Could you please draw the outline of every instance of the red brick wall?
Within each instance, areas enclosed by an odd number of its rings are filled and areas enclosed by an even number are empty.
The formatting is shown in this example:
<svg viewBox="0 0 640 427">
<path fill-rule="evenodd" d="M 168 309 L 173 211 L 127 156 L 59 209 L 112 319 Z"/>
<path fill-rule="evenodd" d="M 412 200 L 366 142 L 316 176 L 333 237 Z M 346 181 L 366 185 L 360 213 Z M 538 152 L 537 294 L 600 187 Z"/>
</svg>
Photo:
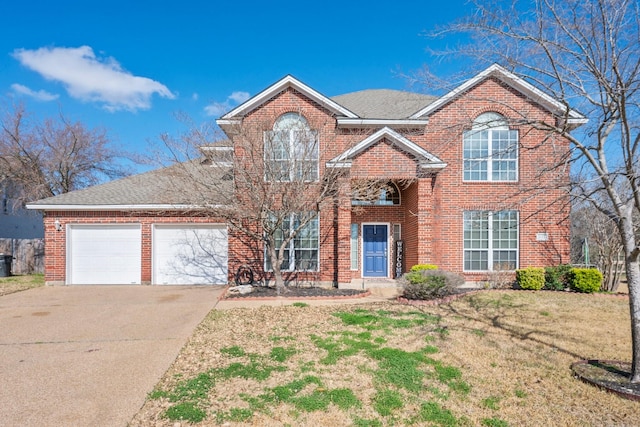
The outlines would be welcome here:
<svg viewBox="0 0 640 427">
<path fill-rule="evenodd" d="M 141 228 L 142 259 L 141 274 L 141 283 L 150 283 L 152 274 L 151 253 L 151 237 L 153 224 L 186 224 L 219 223 L 213 218 L 202 216 L 194 216 L 173 212 L 142 213 L 136 212 L 85 211 L 48 211 L 44 217 L 45 233 L 45 282 L 50 283 L 64 283 L 66 279 L 66 245 L 67 225 L 82 224 L 139 224 Z M 56 220 L 60 223 L 61 231 L 56 231 Z"/>
<path fill-rule="evenodd" d="M 412 183 L 401 191 L 402 202 L 400 206 L 351 209 L 348 179 L 344 184 L 338 199 L 340 205 L 322 204 L 320 217 L 321 237 L 321 270 L 318 274 L 318 281 L 343 282 L 360 276 L 361 272 L 351 272 L 349 259 L 350 223 L 380 222 L 401 224 L 405 250 L 405 269 L 416 263 L 434 263 L 447 270 L 463 272 L 463 211 L 514 209 L 520 211 L 520 267 L 549 265 L 569 261 L 569 242 L 568 205 L 566 192 L 557 186 L 553 179 L 568 183 L 568 168 L 560 172 L 543 170 L 568 149 L 568 141 L 560 138 L 547 141 L 543 132 L 515 125 L 520 132 L 519 181 L 512 183 L 490 183 L 462 182 L 462 133 L 478 115 L 492 110 L 516 121 L 524 118 L 551 119 L 546 111 L 510 88 L 490 78 L 431 115 L 423 133 L 412 131 L 408 138 L 445 162 L 448 166 L 432 177 L 421 177 L 415 160 L 383 140 L 361 153 L 347 172 L 349 177 L 378 177 L 402 179 Z M 318 131 L 321 144 L 320 173 L 322 177 L 326 162 L 371 135 L 376 129 L 351 130 L 337 129 L 335 118 L 327 109 L 291 88 L 269 100 L 242 119 L 246 129 L 255 129 L 255 141 L 262 141 L 261 130 L 270 129 L 277 118 L 286 112 L 298 112 L 306 118 L 312 128 Z M 143 254 L 142 281 L 151 281 L 150 248 L 151 224 L 161 222 L 212 222 L 207 218 L 194 218 L 173 213 L 153 214 L 137 214 L 106 212 L 49 212 L 45 219 L 46 233 L 46 281 L 63 281 L 65 272 L 65 233 L 54 231 L 53 221 L 58 218 L 61 223 L 141 223 L 143 236 Z M 262 264 L 262 252 L 231 231 L 229 245 L 230 274 L 248 259 Z M 540 232 L 549 233 L 549 242 L 538 242 L 535 235 Z M 484 274 L 466 273 L 468 280 L 483 280 Z"/>
<path fill-rule="evenodd" d="M 556 180 L 568 183 L 568 169 L 551 171 L 544 170 L 569 149 L 568 141 L 557 138 L 552 141 L 543 142 L 547 136 L 543 132 L 525 127 L 511 127 L 519 130 L 520 141 L 519 160 L 519 181 L 512 183 L 492 183 L 462 182 L 462 130 L 470 128 L 470 122 L 482 112 L 495 111 L 510 119 L 551 119 L 545 111 L 516 92 L 494 80 L 487 80 L 456 101 L 451 103 L 432 115 L 421 145 L 449 165 L 437 175 L 434 198 L 435 211 L 433 226 L 434 262 L 443 268 L 460 272 L 462 268 L 463 252 L 462 215 L 464 210 L 489 210 L 514 209 L 520 211 L 520 267 L 550 265 L 569 261 L 568 199 L 566 191 L 558 187 Z M 537 232 L 549 232 L 549 241 L 545 243 L 537 242 L 535 238 Z M 483 274 L 466 273 L 468 280 L 482 279 Z"/>
</svg>

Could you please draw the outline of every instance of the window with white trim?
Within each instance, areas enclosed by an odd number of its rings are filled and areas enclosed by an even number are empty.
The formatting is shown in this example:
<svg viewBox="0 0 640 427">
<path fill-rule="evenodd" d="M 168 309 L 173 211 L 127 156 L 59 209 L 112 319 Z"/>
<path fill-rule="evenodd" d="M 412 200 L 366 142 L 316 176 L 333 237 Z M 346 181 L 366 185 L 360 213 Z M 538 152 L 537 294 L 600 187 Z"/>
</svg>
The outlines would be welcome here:
<svg viewBox="0 0 640 427">
<path fill-rule="evenodd" d="M 318 181 L 318 144 L 317 131 L 311 130 L 306 119 L 298 113 L 286 113 L 279 117 L 273 126 L 273 130 L 264 132 L 265 180 L 280 182 L 303 181 Z"/>
<path fill-rule="evenodd" d="M 518 131 L 509 129 L 506 119 L 500 114 L 489 112 L 477 117 L 473 124 L 472 130 L 464 132 L 463 141 L 463 181 L 517 181 L 518 177 L 517 165 L 518 161 Z"/>
<path fill-rule="evenodd" d="M 319 221 L 317 216 L 301 227 L 301 215 L 292 214 L 289 218 L 285 220 L 279 229 L 275 232 L 275 244 L 276 248 L 280 247 L 285 239 L 297 231 L 295 237 L 290 240 L 284 252 L 283 260 L 281 267 L 281 271 L 318 271 L 319 245 Z M 273 268 L 269 256 L 265 252 L 265 269 L 270 272 Z"/>
<path fill-rule="evenodd" d="M 519 244 L 518 211 L 506 210 L 497 212 L 485 211 L 467 211 L 463 212 L 464 248 L 464 271 L 495 271 L 514 270 L 518 268 L 518 250 Z"/>
<path fill-rule="evenodd" d="M 351 224 L 350 243 L 350 254 L 351 270 L 358 270 L 359 266 L 359 224 L 353 223 Z"/>
</svg>

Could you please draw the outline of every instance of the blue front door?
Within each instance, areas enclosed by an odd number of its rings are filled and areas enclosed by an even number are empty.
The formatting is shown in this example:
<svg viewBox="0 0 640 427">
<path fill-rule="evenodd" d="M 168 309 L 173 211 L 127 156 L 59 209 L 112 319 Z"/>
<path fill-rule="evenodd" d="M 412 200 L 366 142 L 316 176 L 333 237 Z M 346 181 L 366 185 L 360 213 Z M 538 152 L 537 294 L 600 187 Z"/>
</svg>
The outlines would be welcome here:
<svg viewBox="0 0 640 427">
<path fill-rule="evenodd" d="M 388 277 L 388 261 L 387 257 L 388 235 L 387 225 L 363 225 L 363 253 L 364 261 L 363 276 L 368 277 Z"/>
</svg>

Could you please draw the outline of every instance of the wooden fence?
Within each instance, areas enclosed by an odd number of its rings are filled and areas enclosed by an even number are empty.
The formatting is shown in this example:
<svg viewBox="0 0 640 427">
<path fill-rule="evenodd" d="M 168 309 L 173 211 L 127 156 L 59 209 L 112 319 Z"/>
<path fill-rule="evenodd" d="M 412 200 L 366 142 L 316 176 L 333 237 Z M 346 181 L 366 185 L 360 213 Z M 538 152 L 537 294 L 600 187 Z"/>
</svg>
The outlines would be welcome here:
<svg viewBox="0 0 640 427">
<path fill-rule="evenodd" d="M 14 239 L 0 238 L 0 254 L 12 254 L 13 258 L 11 274 L 23 274 L 44 273 L 44 239 Z"/>
</svg>

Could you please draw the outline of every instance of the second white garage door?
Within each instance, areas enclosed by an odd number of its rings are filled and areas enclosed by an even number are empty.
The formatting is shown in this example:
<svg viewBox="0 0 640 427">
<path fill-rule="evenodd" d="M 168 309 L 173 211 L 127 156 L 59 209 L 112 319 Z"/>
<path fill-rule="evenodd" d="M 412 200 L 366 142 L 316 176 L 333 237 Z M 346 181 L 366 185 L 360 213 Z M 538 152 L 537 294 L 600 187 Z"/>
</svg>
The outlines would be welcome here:
<svg viewBox="0 0 640 427">
<path fill-rule="evenodd" d="M 218 224 L 204 224 L 202 225 L 155 225 L 153 229 L 153 284 L 179 285 L 188 284 L 227 284 L 228 243 L 226 226 Z"/>
</svg>

